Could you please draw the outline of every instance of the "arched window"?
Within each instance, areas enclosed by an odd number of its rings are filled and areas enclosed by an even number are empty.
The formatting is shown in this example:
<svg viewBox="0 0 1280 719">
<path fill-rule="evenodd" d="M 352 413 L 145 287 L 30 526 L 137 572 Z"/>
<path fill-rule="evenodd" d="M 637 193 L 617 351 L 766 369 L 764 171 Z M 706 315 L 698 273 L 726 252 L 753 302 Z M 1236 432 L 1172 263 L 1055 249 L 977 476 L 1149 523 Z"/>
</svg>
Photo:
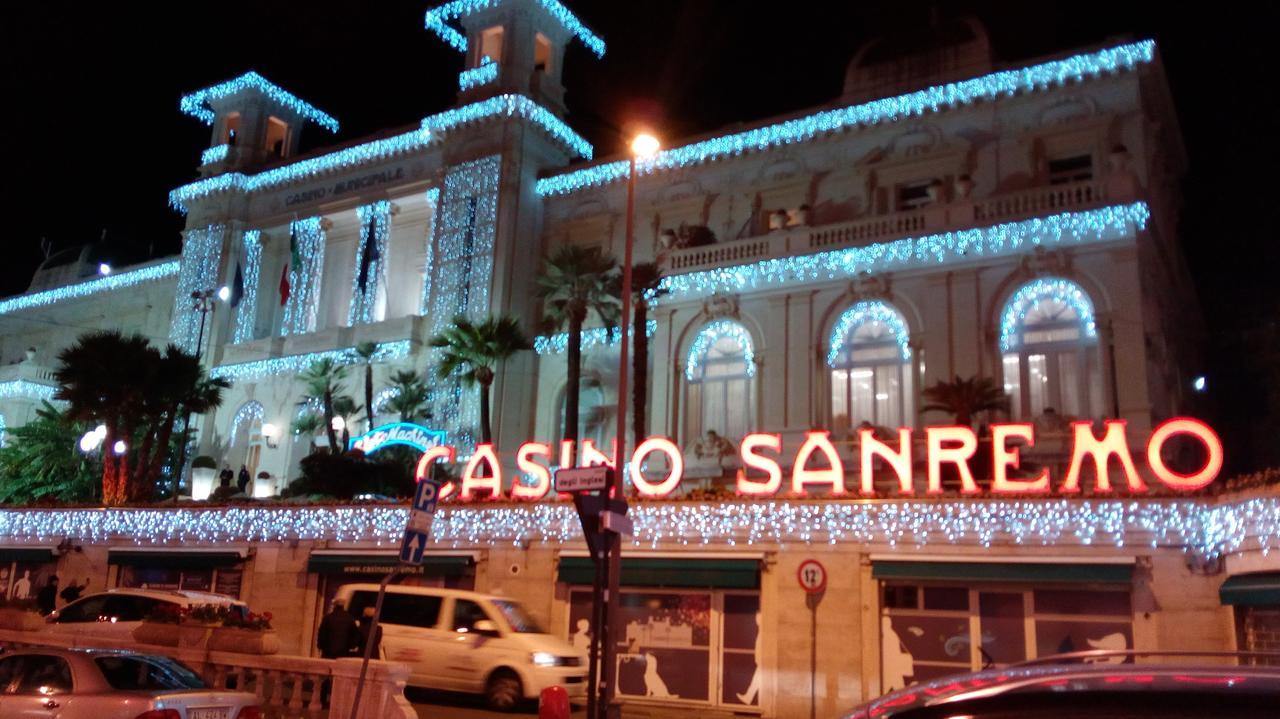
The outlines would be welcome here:
<svg viewBox="0 0 1280 719">
<path fill-rule="evenodd" d="M 1102 382 L 1098 352 L 1094 306 L 1088 295 L 1077 283 L 1061 278 L 1040 278 L 1021 286 L 1008 300 L 1001 315 L 1000 342 L 1005 391 L 1010 395 L 1013 417 L 1034 419 L 1050 413 L 1063 418 L 1094 418 L 1102 409 Z"/>
<path fill-rule="evenodd" d="M 914 399 L 908 329 L 902 315 L 890 305 L 881 301 L 870 300 L 857 302 L 837 319 L 830 336 L 827 360 L 831 373 L 832 427 L 837 428 L 854 428 L 866 421 L 877 426 L 893 428 L 914 425 Z"/>
<path fill-rule="evenodd" d="M 711 322 L 702 328 L 694 339 L 686 361 L 685 374 L 688 388 L 687 403 L 686 441 L 693 441 L 712 431 L 735 442 L 753 430 L 756 415 L 754 381 L 756 370 L 752 339 L 749 332 L 739 323 L 724 319 Z"/>
<path fill-rule="evenodd" d="M 263 442 L 262 427 L 265 411 L 263 405 L 255 400 L 249 400 L 239 408 L 233 418 L 228 435 L 229 439 L 227 460 L 235 471 L 242 464 L 248 468 L 251 477 L 256 476 L 261 457 Z"/>
</svg>

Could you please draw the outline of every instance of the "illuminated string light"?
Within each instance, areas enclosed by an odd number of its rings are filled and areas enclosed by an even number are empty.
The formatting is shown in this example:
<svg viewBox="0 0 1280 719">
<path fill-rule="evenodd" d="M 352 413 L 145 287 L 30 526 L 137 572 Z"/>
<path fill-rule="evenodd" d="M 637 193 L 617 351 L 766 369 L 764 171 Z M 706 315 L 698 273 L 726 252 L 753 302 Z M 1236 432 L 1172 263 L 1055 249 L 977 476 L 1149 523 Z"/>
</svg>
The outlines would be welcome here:
<svg viewBox="0 0 1280 719">
<path fill-rule="evenodd" d="M 728 547 L 763 544 L 885 545 L 922 548 L 937 545 L 1036 547 L 1095 546 L 1128 547 L 1180 547 L 1196 557 L 1213 558 L 1244 551 L 1280 549 L 1280 498 L 1260 498 L 1220 504 L 1207 500 L 1138 501 L 1096 500 L 977 500 L 856 502 L 814 501 L 636 502 L 627 513 L 635 525 L 631 545 L 639 547 Z M 398 546 L 406 521 L 406 508 L 393 506 L 351 507 L 164 509 L 25 509 L 0 511 L 0 538 L 40 542 L 70 537 L 86 542 L 129 540 L 141 545 L 243 542 L 307 541 L 360 542 Z M 573 506 L 566 501 L 482 506 L 442 504 L 433 521 L 431 544 L 436 547 L 559 545 L 582 542 L 581 526 Z"/>
<path fill-rule="evenodd" d="M 228 447 L 234 447 L 237 437 L 242 426 L 246 424 L 252 429 L 254 422 L 261 424 L 265 417 L 265 410 L 262 404 L 254 399 L 246 402 L 238 409 L 231 422 L 228 439 Z"/>
<path fill-rule="evenodd" d="M 302 180 L 308 180 L 363 164 L 384 160 L 423 148 L 430 143 L 430 133 L 419 128 L 406 133 L 338 150 L 334 152 L 288 164 L 254 175 L 227 173 L 189 183 L 170 192 L 169 203 L 176 211 L 187 212 L 189 203 L 202 198 L 226 192 L 252 192 Z"/>
<path fill-rule="evenodd" d="M 863 325 L 870 322 L 882 323 L 889 328 L 899 349 L 899 354 L 904 362 L 910 360 L 909 333 L 904 320 L 898 311 L 883 301 L 876 300 L 858 301 L 839 317 L 830 335 L 827 362 L 829 367 L 835 367 L 842 351 L 851 345 L 854 332 Z"/>
<path fill-rule="evenodd" d="M 1153 60 L 1156 43 L 1149 40 L 1121 45 L 1019 69 L 1001 71 L 964 81 L 931 87 L 919 91 L 818 113 L 666 150 L 637 162 L 637 174 L 644 175 L 811 140 L 825 134 L 853 127 L 903 120 L 963 105 L 1036 91 L 1134 68 Z M 623 160 L 572 171 L 538 180 L 535 190 L 539 196 L 561 195 L 626 179 L 629 173 L 629 160 Z"/>
<path fill-rule="evenodd" d="M 701 380 L 705 361 L 709 352 L 722 339 L 732 340 L 740 348 L 748 377 L 754 377 L 756 370 L 752 339 L 748 330 L 738 322 L 724 319 L 719 319 L 709 323 L 702 328 L 695 338 L 688 354 L 685 372 L 686 379 L 692 382 Z"/>
<path fill-rule="evenodd" d="M 1096 337 L 1096 326 L 1093 303 L 1085 291 L 1077 283 L 1061 278 L 1039 278 L 1020 287 L 1009 299 L 1001 316 L 1001 326 L 1000 345 L 1002 352 L 1012 351 L 1020 345 L 1021 331 L 1028 313 L 1045 301 L 1055 301 L 1063 303 L 1074 311 L 1085 336 Z"/>
<path fill-rule="evenodd" d="M 307 397 L 299 405 L 294 418 L 301 419 L 309 415 L 323 415 L 323 400 L 318 397 Z M 295 435 L 299 433 L 295 432 Z"/>
<path fill-rule="evenodd" d="M 226 143 L 210 147 L 202 152 L 201 161 L 201 165 L 210 165 L 225 160 L 229 153 L 230 145 Z"/>
<path fill-rule="evenodd" d="M 42 401 L 53 401 L 57 388 L 53 386 L 33 382 L 26 380 L 19 379 L 0 382 L 0 398 L 9 399 L 7 398 L 28 399 Z"/>
<path fill-rule="evenodd" d="M 849 248 L 761 261 L 743 265 L 665 276 L 660 286 L 669 292 L 664 301 L 720 292 L 731 293 L 795 282 L 808 282 L 849 278 L 861 274 L 939 265 L 960 260 L 1013 254 L 1037 246 L 1080 245 L 1123 238 L 1146 226 L 1149 216 L 1147 204 L 1139 202 L 1079 212 L 1069 212 L 1021 221 Z"/>
<path fill-rule="evenodd" d="M 244 294 L 236 311 L 235 325 L 233 335 L 233 343 L 237 344 L 254 340 L 257 309 L 258 288 L 261 266 L 262 247 L 261 240 L 261 232 L 257 230 L 247 230 L 242 235 L 244 285 L 243 290 Z"/>
<path fill-rule="evenodd" d="M 181 263 L 178 259 L 167 261 L 127 271 L 116 271 L 111 274 L 83 282 L 53 289 L 24 294 L 0 301 L 0 314 L 6 314 L 26 309 L 48 306 L 63 301 L 80 298 L 168 278 L 180 274 Z"/>
<path fill-rule="evenodd" d="M 621 340 L 621 329 L 615 325 L 612 329 L 602 328 L 590 328 L 582 331 L 582 349 L 605 346 L 617 346 Z M 535 352 L 540 355 L 550 355 L 561 354 L 567 351 L 569 335 L 566 331 L 552 335 L 541 335 L 534 338 L 533 343 Z M 657 320 L 647 320 L 646 325 L 646 337 L 653 337 L 657 330 Z M 628 328 L 629 336 L 633 334 L 633 328 Z"/>
<path fill-rule="evenodd" d="M 296 267 L 291 265 L 289 272 L 290 295 L 286 305 L 280 329 L 280 336 L 309 333 L 315 330 L 320 296 L 326 239 L 323 219 L 318 216 L 292 221 L 291 227 L 300 262 Z"/>
<path fill-rule="evenodd" d="M 466 36 L 450 25 L 451 21 L 467 17 L 477 12 L 499 6 L 504 0 L 456 0 L 431 9 L 426 12 L 424 25 L 457 51 L 466 52 L 468 43 Z M 572 35 L 580 40 L 600 59 L 604 56 L 606 47 L 604 41 L 590 30 L 566 7 L 556 0 L 538 0 L 539 4 L 546 10 Z"/>
<path fill-rule="evenodd" d="M 193 293 L 205 291 L 217 285 L 225 226 L 220 224 L 213 224 L 188 231 L 182 249 L 181 269 L 176 286 L 169 337 L 170 341 L 190 353 L 198 354 L 199 326 L 202 315 L 196 308 L 192 298 Z M 205 332 L 206 340 L 211 332 Z"/>
<path fill-rule="evenodd" d="M 285 356 L 263 360 L 216 366 L 209 372 L 212 377 L 222 378 L 237 382 L 247 382 L 275 376 L 296 374 L 306 369 L 315 362 L 322 359 L 332 359 L 337 365 L 348 365 L 359 364 L 365 362 L 355 351 L 355 346 L 332 350 Z M 391 342 L 379 343 L 374 355 L 374 361 L 392 360 L 407 357 L 412 349 L 409 339 Z"/>
<path fill-rule="evenodd" d="M 385 263 L 391 218 L 391 202 L 385 200 L 356 208 L 361 227 L 356 250 L 352 283 L 352 296 L 349 308 L 348 325 L 373 323 L 379 291 L 385 280 Z M 371 223 L 373 223 L 373 233 L 376 250 L 373 254 L 366 272 L 365 288 L 361 290 L 359 280 Z"/>
<path fill-rule="evenodd" d="M 424 233 L 425 241 L 425 246 L 423 274 L 423 281 L 419 306 L 419 315 L 426 315 L 431 297 L 435 239 L 434 235 L 439 207 L 440 190 L 437 186 L 426 190 L 426 200 L 429 210 L 429 215 Z"/>
<path fill-rule="evenodd" d="M 463 71 L 459 74 L 459 88 L 462 92 L 494 82 L 498 76 L 498 64 L 486 55 L 482 59 L 480 65 Z"/>
<path fill-rule="evenodd" d="M 294 112 L 301 117 L 311 121 L 335 133 L 339 130 L 338 121 L 332 117 L 276 85 L 270 82 L 253 70 L 239 77 L 189 94 L 180 99 L 180 110 L 184 113 L 192 116 L 211 126 L 216 117 L 211 102 L 246 91 L 255 91 L 261 93 L 274 102 Z"/>
<path fill-rule="evenodd" d="M 559 118 L 538 103 L 523 95 L 508 93 L 453 109 L 425 118 L 422 122 L 422 128 L 433 133 L 444 133 L 473 123 L 505 117 L 520 117 L 539 126 L 552 137 L 583 158 L 592 159 L 593 147 Z"/>
<path fill-rule="evenodd" d="M 399 396 L 401 390 L 397 387 L 386 387 L 375 393 L 373 403 L 373 413 L 375 417 L 385 413 L 387 409 L 387 404 Z"/>
</svg>

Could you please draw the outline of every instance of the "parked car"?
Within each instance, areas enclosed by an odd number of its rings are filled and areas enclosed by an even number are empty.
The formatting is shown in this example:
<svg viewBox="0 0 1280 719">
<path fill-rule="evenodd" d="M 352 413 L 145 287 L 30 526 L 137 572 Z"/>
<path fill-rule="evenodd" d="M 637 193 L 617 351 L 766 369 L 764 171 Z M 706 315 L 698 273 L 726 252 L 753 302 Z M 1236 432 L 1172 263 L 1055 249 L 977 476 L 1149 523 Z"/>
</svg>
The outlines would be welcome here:
<svg viewBox="0 0 1280 719">
<path fill-rule="evenodd" d="M 1272 719 L 1280 715 L 1280 655 L 1146 653 L 1130 651 L 1091 651 L 1049 657 L 1008 667 L 952 676 L 913 685 L 878 698 L 846 715 L 845 719 L 1048 719 Z M 1275 662 L 1270 666 L 1252 664 L 1238 665 L 1234 662 L 1260 659 Z M 1136 659 L 1159 659 L 1158 664 L 1132 663 Z"/>
<path fill-rule="evenodd" d="M 163 656 L 112 650 L 28 648 L 0 654 L 0 717 L 14 719 L 261 719 L 262 715 L 255 696 L 251 693 L 208 689 L 197 674 L 179 661 Z"/>
<path fill-rule="evenodd" d="M 203 605 L 231 605 L 249 611 L 244 603 L 225 595 L 201 592 L 140 589 L 114 589 L 105 592 L 88 595 L 68 604 L 48 615 L 46 619 L 57 633 L 99 638 L 107 641 L 132 641 L 132 631 L 162 603 L 181 608 Z"/>
<path fill-rule="evenodd" d="M 380 655 L 389 660 L 407 663 L 411 668 L 410 685 L 441 690 L 483 694 L 491 709 L 508 710 L 525 700 L 536 698 L 546 686 L 563 686 L 571 698 L 585 698 L 587 657 L 564 640 L 548 634 L 531 619 L 522 605 L 511 599 L 460 590 L 390 585 L 384 600 L 381 618 L 382 636 Z M 374 607 L 379 586 L 374 584 L 354 584 L 341 587 L 336 596 L 354 616 L 360 617 L 365 607 Z"/>
</svg>

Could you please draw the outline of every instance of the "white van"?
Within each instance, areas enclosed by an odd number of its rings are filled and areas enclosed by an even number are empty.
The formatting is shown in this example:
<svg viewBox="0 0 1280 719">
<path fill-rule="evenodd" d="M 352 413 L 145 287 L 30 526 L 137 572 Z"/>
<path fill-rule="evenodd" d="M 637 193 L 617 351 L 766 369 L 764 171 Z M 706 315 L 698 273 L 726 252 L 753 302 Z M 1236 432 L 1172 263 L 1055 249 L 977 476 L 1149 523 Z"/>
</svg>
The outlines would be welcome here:
<svg viewBox="0 0 1280 719">
<path fill-rule="evenodd" d="M 510 710 L 524 700 L 537 698 L 546 686 L 563 686 L 572 699 L 585 699 L 588 658 L 561 639 L 548 634 L 533 621 L 519 603 L 511 599 L 461 590 L 406 586 L 388 586 L 380 621 L 382 629 L 381 658 L 405 663 L 412 667 L 408 685 L 449 691 L 483 693 L 491 709 Z M 376 603 L 378 584 L 352 584 L 341 587 L 336 596 L 355 617 Z"/>
</svg>

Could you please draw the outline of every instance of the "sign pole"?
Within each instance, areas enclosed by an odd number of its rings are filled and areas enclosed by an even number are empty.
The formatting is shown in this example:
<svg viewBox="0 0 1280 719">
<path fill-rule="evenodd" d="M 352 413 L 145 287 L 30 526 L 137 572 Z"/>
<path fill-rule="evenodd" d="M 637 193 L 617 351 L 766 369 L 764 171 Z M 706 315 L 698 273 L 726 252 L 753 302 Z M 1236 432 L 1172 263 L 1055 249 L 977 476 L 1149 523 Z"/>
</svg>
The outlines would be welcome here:
<svg viewBox="0 0 1280 719">
<path fill-rule="evenodd" d="M 367 675 L 368 665 L 376 643 L 380 618 L 387 586 L 397 576 L 401 573 L 400 567 L 396 567 L 381 580 L 375 605 L 375 609 L 367 639 L 364 648 L 361 669 L 353 700 L 350 719 L 357 719 L 360 704 Z"/>
<path fill-rule="evenodd" d="M 806 604 L 811 611 L 810 637 L 810 719 L 816 719 L 816 704 L 817 624 L 816 614 L 818 606 L 823 597 L 827 581 L 827 574 L 824 566 L 816 560 L 806 559 L 799 566 L 797 573 L 797 581 L 806 594 Z"/>
</svg>

